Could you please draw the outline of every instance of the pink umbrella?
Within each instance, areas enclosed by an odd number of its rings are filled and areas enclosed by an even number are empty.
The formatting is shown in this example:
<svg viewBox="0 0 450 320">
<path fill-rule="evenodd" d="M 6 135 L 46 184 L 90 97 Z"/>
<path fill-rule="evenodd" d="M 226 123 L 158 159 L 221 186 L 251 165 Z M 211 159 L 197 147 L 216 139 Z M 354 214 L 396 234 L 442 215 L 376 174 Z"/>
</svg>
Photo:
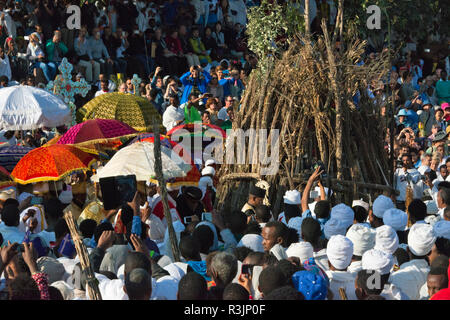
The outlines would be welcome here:
<svg viewBox="0 0 450 320">
<path fill-rule="evenodd" d="M 125 123 L 112 119 L 92 119 L 76 125 L 71 128 L 58 140 L 57 144 L 75 144 L 80 145 L 102 143 L 110 142 L 111 139 L 127 136 L 133 136 L 137 134 L 137 131 Z"/>
</svg>

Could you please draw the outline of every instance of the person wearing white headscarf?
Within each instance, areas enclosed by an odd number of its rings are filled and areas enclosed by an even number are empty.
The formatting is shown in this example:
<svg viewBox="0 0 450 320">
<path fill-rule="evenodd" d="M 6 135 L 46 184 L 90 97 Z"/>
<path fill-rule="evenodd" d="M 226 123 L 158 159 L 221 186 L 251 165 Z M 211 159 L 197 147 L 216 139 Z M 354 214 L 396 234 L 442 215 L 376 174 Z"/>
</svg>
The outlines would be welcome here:
<svg viewBox="0 0 450 320">
<path fill-rule="evenodd" d="M 241 239 L 237 245 L 237 247 L 247 247 L 251 249 L 256 252 L 264 252 L 264 249 L 262 244 L 263 240 L 262 236 L 255 234 L 245 234 Z"/>
<path fill-rule="evenodd" d="M 353 224 L 347 232 L 346 237 L 352 241 L 354 248 L 352 262 L 348 268 L 348 271 L 351 272 L 356 273 L 362 269 L 362 265 L 361 258 L 365 252 L 371 249 L 375 246 L 375 239 L 376 233 L 373 229 L 360 224 Z"/>
<path fill-rule="evenodd" d="M 379 294 L 388 300 L 409 300 L 408 296 L 407 296 L 398 288 L 394 285 L 388 282 L 389 276 L 393 267 L 394 263 L 394 257 L 390 254 L 380 250 L 372 249 L 365 252 L 362 257 L 362 269 L 367 270 L 374 270 L 381 275 L 380 284 L 383 285 L 383 291 Z"/>
<path fill-rule="evenodd" d="M 330 289 L 332 292 L 335 300 L 341 300 L 339 292 L 339 288 L 344 288 L 347 296 L 348 300 L 357 300 L 355 292 L 355 274 L 347 271 L 348 266 L 350 265 L 353 254 L 354 248 L 352 241 L 343 235 L 334 235 L 329 240 L 327 246 L 327 253 L 330 270 L 326 271 L 326 273 L 330 281 Z"/>
<path fill-rule="evenodd" d="M 428 261 L 426 257 L 431 251 L 436 239 L 433 231 L 433 227 L 427 224 L 421 224 L 414 224 L 409 231 L 408 236 L 408 248 L 407 250 L 410 256 L 410 261 L 402 264 L 399 270 L 391 274 L 390 282 L 399 288 L 412 300 L 418 300 L 422 297 L 420 293 L 420 289 L 426 282 L 428 273 L 430 269 Z"/>
<path fill-rule="evenodd" d="M 292 205 L 296 205 L 300 206 L 301 202 L 301 194 L 299 191 L 295 190 L 288 190 L 283 197 L 284 203 L 287 204 Z M 286 225 L 287 225 L 287 223 L 284 212 L 281 212 L 278 216 L 278 220 Z"/>
<path fill-rule="evenodd" d="M 437 239 L 438 238 L 442 238 L 449 239 L 450 241 L 450 221 L 444 220 L 438 220 L 433 226 L 434 233 Z"/>
<path fill-rule="evenodd" d="M 32 231 L 32 233 L 38 233 L 48 228 L 47 222 L 45 217 L 44 208 L 42 205 L 36 205 L 29 207 L 21 212 L 20 217 L 19 230 L 23 232 L 30 230 L 30 226 L 31 220 L 37 219 L 37 223 L 36 227 Z M 34 210 L 34 214 L 32 217 L 29 210 Z"/>
<path fill-rule="evenodd" d="M 383 223 L 391 227 L 396 231 L 403 231 L 406 229 L 408 217 L 407 218 L 407 213 L 399 209 L 395 208 L 391 208 L 391 209 L 386 210 L 383 216 Z"/>
<path fill-rule="evenodd" d="M 383 225 L 383 226 L 377 228 L 376 230 L 375 249 L 377 249 L 383 251 L 387 253 L 392 254 L 396 251 L 399 245 L 399 241 L 398 236 L 394 229 L 391 227 L 387 225 Z"/>
<path fill-rule="evenodd" d="M 372 211 L 369 212 L 369 220 L 372 227 L 376 228 L 382 225 L 383 225 L 383 217 L 385 212 L 389 209 L 395 208 L 395 206 L 391 199 L 392 198 L 387 197 L 383 195 L 379 195 L 375 200 L 372 206 Z"/>
<path fill-rule="evenodd" d="M 309 259 L 314 257 L 314 251 L 312 246 L 309 242 L 301 241 L 303 242 L 293 243 L 291 244 L 286 251 L 287 256 L 290 257 L 295 257 L 299 258 L 302 264 Z"/>
<path fill-rule="evenodd" d="M 324 234 L 326 239 L 330 239 L 332 236 L 337 235 L 345 235 L 346 233 L 346 228 L 344 224 L 339 220 L 335 218 L 332 218 L 326 222 L 324 228 Z"/>
<path fill-rule="evenodd" d="M 335 206 L 331 209 L 330 217 L 331 219 L 335 218 L 335 219 L 339 220 L 344 227 L 346 229 L 352 225 L 354 220 L 354 212 L 352 208 L 342 203 Z"/>
<path fill-rule="evenodd" d="M 216 190 L 213 184 L 213 178 L 215 174 L 215 170 L 214 168 L 210 166 L 206 166 L 201 172 L 202 176 L 199 181 L 198 186 L 202 191 L 202 199 L 203 199 L 206 193 L 207 188 L 210 187 L 213 191 L 215 194 Z"/>
</svg>

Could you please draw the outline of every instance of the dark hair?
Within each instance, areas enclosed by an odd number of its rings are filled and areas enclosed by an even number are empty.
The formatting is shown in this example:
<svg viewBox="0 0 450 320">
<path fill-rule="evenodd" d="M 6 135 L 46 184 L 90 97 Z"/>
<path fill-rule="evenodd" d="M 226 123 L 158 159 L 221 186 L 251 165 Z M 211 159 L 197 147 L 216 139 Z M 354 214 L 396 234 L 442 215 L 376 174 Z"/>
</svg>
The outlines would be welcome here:
<svg viewBox="0 0 450 320">
<path fill-rule="evenodd" d="M 233 253 L 237 259 L 238 260 L 242 262 L 251 252 L 255 252 L 253 250 L 247 247 L 243 246 L 241 247 L 237 247 L 233 249 Z"/>
<path fill-rule="evenodd" d="M 0 234 L 0 248 L 3 244 L 4 239 L 1 233 Z"/>
<path fill-rule="evenodd" d="M 265 205 L 259 205 L 255 207 L 255 217 L 260 221 L 263 223 L 265 223 L 269 222 L 272 215 L 269 207 Z"/>
<path fill-rule="evenodd" d="M 296 217 L 300 217 L 301 215 L 301 211 L 298 205 L 288 204 L 284 204 L 284 210 L 286 221 L 288 222 L 291 218 Z"/>
<path fill-rule="evenodd" d="M 247 226 L 247 218 L 245 214 L 241 211 L 236 210 L 231 213 L 226 219 L 226 223 L 233 234 L 237 235 L 238 234 L 243 234 Z"/>
<path fill-rule="evenodd" d="M 283 244 L 284 247 L 289 247 L 291 244 L 299 242 L 300 238 L 298 233 L 296 229 L 288 227 L 287 230 L 285 240 Z"/>
<path fill-rule="evenodd" d="M 249 300 L 249 294 L 247 290 L 242 286 L 240 284 L 234 283 L 229 283 L 225 288 L 223 292 L 223 300 Z"/>
<path fill-rule="evenodd" d="M 139 268 L 135 268 L 126 274 L 125 281 L 124 281 L 127 294 L 130 300 L 139 300 L 143 299 L 147 295 L 151 295 L 152 289 L 151 273 L 149 274 L 145 269 Z"/>
<path fill-rule="evenodd" d="M 94 231 L 94 239 L 97 244 L 101 236 L 104 231 L 114 231 L 114 229 L 111 223 L 107 222 L 103 222 L 105 223 L 102 223 L 97 226 L 96 227 Z"/>
<path fill-rule="evenodd" d="M 6 226 L 14 227 L 19 225 L 20 219 L 20 214 L 19 210 L 17 206 L 13 204 L 12 205 L 10 204 L 11 205 L 4 206 L 2 210 L 1 217 Z"/>
<path fill-rule="evenodd" d="M 430 266 L 432 268 L 443 268 L 447 270 L 449 266 L 449 256 L 442 255 L 438 255 L 433 261 Z"/>
<path fill-rule="evenodd" d="M 313 246 L 317 244 L 319 239 L 320 239 L 321 233 L 320 225 L 318 221 L 313 218 L 309 217 L 303 219 L 301 227 L 301 233 L 303 240 L 312 244 Z"/>
<path fill-rule="evenodd" d="M 365 291 L 367 295 L 380 295 L 383 290 L 384 289 L 380 286 L 382 288 L 369 288 L 368 284 L 373 276 L 375 271 L 371 270 L 367 270 L 363 269 L 364 270 L 360 270 L 357 274 L 356 280 L 357 286 Z"/>
<path fill-rule="evenodd" d="M 278 288 L 286 285 L 286 279 L 285 275 L 281 270 L 281 269 L 275 266 L 269 266 L 263 269 L 259 277 L 259 289 L 265 296 L 274 290 Z"/>
<path fill-rule="evenodd" d="M 210 227 L 206 225 L 201 225 L 197 227 L 196 227 L 192 234 L 193 237 L 197 239 L 200 244 L 200 252 L 204 254 L 208 254 L 209 252 L 210 247 L 214 244 L 214 234 Z"/>
<path fill-rule="evenodd" d="M 426 217 L 427 213 L 427 209 L 426 205 L 422 200 L 418 199 L 414 199 L 408 206 L 408 210 L 410 214 L 410 218 L 413 223 L 417 221 L 423 220 Z"/>
<path fill-rule="evenodd" d="M 274 237 L 276 238 L 281 237 L 283 240 L 283 244 L 285 243 L 287 234 L 288 233 L 287 226 L 281 222 L 277 221 L 271 221 L 267 223 L 266 222 L 265 228 L 274 228 Z"/>
<path fill-rule="evenodd" d="M 129 244 L 134 248 L 134 247 L 131 240 L 132 228 L 133 222 L 129 222 L 126 226 L 126 231 L 125 236 Z M 140 238 L 142 241 L 146 240 L 147 237 L 148 239 L 148 229 L 147 231 L 148 225 L 141 221 L 141 233 Z"/>
<path fill-rule="evenodd" d="M 450 257 L 450 239 L 449 239 L 442 237 L 438 237 L 437 239 L 436 237 L 435 245 L 437 249 L 437 251 L 442 255 L 446 255 L 444 256 Z"/>
<path fill-rule="evenodd" d="M 104 270 L 100 270 L 99 272 L 98 270 L 98 273 L 103 275 L 107 277 L 109 280 L 113 280 L 118 279 L 117 275 L 113 272 Z"/>
<path fill-rule="evenodd" d="M 127 204 L 123 204 L 121 207 L 121 211 L 120 218 L 123 224 L 123 225 L 127 226 L 132 221 L 134 213 L 132 208 Z"/>
<path fill-rule="evenodd" d="M 262 266 L 263 262 L 264 262 L 265 254 L 262 252 L 251 252 L 247 255 L 246 259 L 251 260 L 251 263 L 249 264 Z"/>
<path fill-rule="evenodd" d="M 386 298 L 380 295 L 369 295 L 364 299 L 367 300 L 386 300 Z"/>
<path fill-rule="evenodd" d="M 284 286 L 277 288 L 272 291 L 266 296 L 264 296 L 264 300 L 305 300 L 305 299 L 302 293 L 296 290 L 294 287 L 290 286 Z"/>
<path fill-rule="evenodd" d="M 393 253 L 393 256 L 397 258 L 398 266 L 400 266 L 404 263 L 409 261 L 409 256 L 406 250 L 400 247 Z"/>
<path fill-rule="evenodd" d="M 262 231 L 262 229 L 260 225 L 257 221 L 250 221 L 247 225 L 246 230 L 245 228 L 244 234 L 256 234 L 260 235 Z"/>
<path fill-rule="evenodd" d="M 194 261 L 200 260 L 200 243 L 197 238 L 191 235 L 187 235 L 188 236 L 181 237 L 179 245 L 180 253 L 187 261 L 196 260 Z"/>
<path fill-rule="evenodd" d="M 97 226 L 97 222 L 95 220 L 91 219 L 85 219 L 80 223 L 79 228 L 84 238 L 92 238 L 92 237 Z"/>
<path fill-rule="evenodd" d="M 280 269 L 284 275 L 286 279 L 286 285 L 293 285 L 292 280 L 292 275 L 298 271 L 300 271 L 303 269 L 296 265 L 295 265 L 288 260 L 286 259 L 282 259 L 281 261 L 280 259 L 276 265 L 276 267 Z"/>
<path fill-rule="evenodd" d="M 63 237 L 68 233 L 70 232 L 70 231 L 66 222 L 64 218 L 59 218 L 56 222 L 54 229 L 56 239 Z"/>
<path fill-rule="evenodd" d="M 189 272 L 183 276 L 180 280 L 178 284 L 178 300 L 206 300 L 208 292 L 207 285 L 205 278 L 195 272 Z"/>
<path fill-rule="evenodd" d="M 19 207 L 20 204 L 19 204 L 18 200 L 17 200 L 13 198 L 9 198 L 4 202 L 3 206 L 11 205 L 15 205 L 15 206 Z"/>
<path fill-rule="evenodd" d="M 145 270 L 149 273 L 150 277 L 152 274 L 151 263 L 149 259 L 143 253 L 139 252 L 131 251 L 133 252 L 129 252 L 125 260 L 125 267 L 124 272 L 127 274 L 133 270 L 134 269 L 141 268 Z"/>
<path fill-rule="evenodd" d="M 317 202 L 316 205 L 314 209 L 314 213 L 315 213 L 317 218 L 321 218 L 324 219 L 329 218 L 331 209 L 330 202 L 327 200 L 321 200 Z"/>
<path fill-rule="evenodd" d="M 57 198 L 51 198 L 49 199 L 44 201 L 43 205 L 44 205 L 45 216 L 55 221 L 60 218 L 62 218 L 64 214 L 63 212 L 63 208 L 64 206 L 61 201 Z"/>
<path fill-rule="evenodd" d="M 48 291 L 50 298 L 50 300 L 64 300 L 64 298 L 62 294 L 58 288 L 51 286 L 48 287 Z"/>
<path fill-rule="evenodd" d="M 274 266 L 278 263 L 278 259 L 270 252 L 265 252 L 263 258 L 262 265 L 265 266 Z"/>
<path fill-rule="evenodd" d="M 14 279 L 9 282 L 9 300 L 40 300 L 41 298 L 40 292 L 38 287 L 36 283 L 33 278 L 29 275 L 23 273 L 19 273 Z"/>
<path fill-rule="evenodd" d="M 367 220 L 368 214 L 367 210 L 364 207 L 357 205 L 351 208 L 353 209 L 355 216 L 354 214 L 354 219 L 359 223 L 363 223 Z"/>
</svg>

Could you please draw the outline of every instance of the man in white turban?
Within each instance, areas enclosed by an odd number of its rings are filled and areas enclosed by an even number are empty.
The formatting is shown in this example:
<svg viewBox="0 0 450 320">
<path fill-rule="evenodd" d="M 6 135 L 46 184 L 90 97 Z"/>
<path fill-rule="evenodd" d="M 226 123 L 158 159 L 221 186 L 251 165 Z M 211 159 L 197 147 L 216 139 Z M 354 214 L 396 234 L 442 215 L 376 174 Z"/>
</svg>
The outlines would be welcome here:
<svg viewBox="0 0 450 320">
<path fill-rule="evenodd" d="M 286 205 L 295 205 L 299 207 L 300 209 L 301 199 L 301 194 L 299 191 L 295 190 L 288 190 L 283 197 L 284 203 Z M 278 216 L 278 221 L 283 222 L 286 226 L 288 223 L 285 216 L 285 212 L 283 210 Z"/>
<path fill-rule="evenodd" d="M 382 292 L 379 294 L 388 300 L 408 300 L 408 297 L 399 289 L 394 285 L 389 282 L 389 278 L 392 268 L 394 264 L 394 259 L 392 255 L 383 251 L 375 249 L 372 249 L 365 252 L 362 257 L 362 269 L 367 270 L 373 270 L 377 272 L 381 278 L 373 280 L 375 285 L 379 281 L 380 288 L 383 288 Z"/>
<path fill-rule="evenodd" d="M 365 252 L 371 249 L 375 246 L 375 241 L 376 231 L 373 229 L 365 226 L 361 224 L 353 224 L 347 232 L 346 237 L 352 241 L 354 247 L 354 251 L 352 259 L 352 262 L 348 268 L 348 271 L 351 272 L 356 273 L 362 269 L 361 260 L 362 257 Z"/>
<path fill-rule="evenodd" d="M 264 240 L 260 235 L 254 234 L 247 234 L 242 237 L 240 241 L 237 245 L 237 247 L 247 247 L 251 249 L 256 252 L 264 252 L 264 247 L 263 249 L 262 241 Z"/>
<path fill-rule="evenodd" d="M 375 200 L 373 204 L 372 209 L 369 213 L 369 220 L 372 227 L 375 228 L 379 227 L 384 224 L 383 223 L 383 218 L 384 214 L 388 209 L 395 208 L 395 206 L 391 199 L 388 197 L 383 195 L 379 195 Z"/>
<path fill-rule="evenodd" d="M 424 223 L 414 224 L 409 231 L 408 238 L 408 246 L 407 250 L 410 257 L 410 261 L 402 264 L 399 270 L 393 273 L 390 278 L 390 282 L 399 288 L 412 300 L 418 300 L 421 298 L 420 291 L 421 287 L 426 283 L 428 273 L 430 268 L 428 262 L 427 257 L 431 252 L 433 246 L 436 240 L 432 226 Z"/>
<path fill-rule="evenodd" d="M 403 231 L 406 229 L 408 217 L 407 218 L 407 213 L 403 211 L 396 208 L 392 208 L 387 210 L 386 210 L 383 216 L 383 223 L 391 227 L 396 231 Z"/>
<path fill-rule="evenodd" d="M 383 251 L 387 253 L 392 254 L 396 251 L 399 245 L 399 240 L 397 234 L 393 228 L 387 225 L 384 225 L 376 229 L 375 249 L 377 249 Z"/>
<path fill-rule="evenodd" d="M 287 250 L 286 251 L 287 256 L 290 257 L 295 257 L 299 258 L 301 263 L 302 263 L 313 257 L 314 257 L 314 251 L 312 245 L 308 242 L 303 241 L 301 242 L 291 244 Z"/>
<path fill-rule="evenodd" d="M 354 248 L 352 241 L 343 235 L 335 235 L 330 238 L 327 245 L 327 252 L 329 269 L 326 273 L 330 281 L 330 289 L 332 292 L 335 300 L 341 300 L 341 297 L 339 293 L 339 288 L 344 288 L 347 296 L 348 300 L 357 300 L 355 293 L 355 274 L 347 271 L 348 266 L 350 265 L 353 254 Z"/>
<path fill-rule="evenodd" d="M 330 216 L 331 219 L 335 218 L 339 220 L 343 225 L 346 229 L 352 225 L 354 220 L 354 212 L 352 208 L 342 203 L 333 207 L 331 211 Z"/>
<path fill-rule="evenodd" d="M 326 222 L 324 228 L 324 234 L 326 239 L 330 239 L 332 236 L 337 235 L 345 235 L 346 231 L 346 229 L 345 225 L 341 221 L 336 218 L 332 218 Z"/>
</svg>

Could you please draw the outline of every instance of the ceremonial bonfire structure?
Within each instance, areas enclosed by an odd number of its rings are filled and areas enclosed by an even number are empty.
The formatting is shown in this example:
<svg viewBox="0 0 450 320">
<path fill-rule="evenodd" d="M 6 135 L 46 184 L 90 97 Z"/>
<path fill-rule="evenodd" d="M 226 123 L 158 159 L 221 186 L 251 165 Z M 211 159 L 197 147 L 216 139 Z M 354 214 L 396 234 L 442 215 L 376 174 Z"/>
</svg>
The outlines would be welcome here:
<svg viewBox="0 0 450 320">
<path fill-rule="evenodd" d="M 277 42 L 277 52 L 258 52 L 258 69 L 253 70 L 247 82 L 246 90 L 239 108 L 235 108 L 235 118 L 232 129 L 279 130 L 279 171 L 273 175 L 261 175 L 261 164 L 249 164 L 258 148 L 259 141 L 247 152 L 245 164 L 223 164 L 219 172 L 221 178 L 216 204 L 222 204 L 221 209 L 226 211 L 240 209 L 247 199 L 249 184 L 263 179 L 270 186 L 266 195 L 274 213 L 278 213 L 283 201 L 284 191 L 291 189 L 301 189 L 301 184 L 306 182 L 311 172 L 311 166 L 318 160 L 324 163 L 329 178 L 322 179 L 325 186 L 330 186 L 339 200 L 351 204 L 352 198 L 360 198 L 367 193 L 379 193 L 392 190 L 392 167 L 384 145 L 386 121 L 367 96 L 368 85 L 388 78 L 390 53 L 388 49 L 369 63 L 361 63 L 367 43 L 357 38 L 351 27 L 343 29 L 343 1 L 339 1 L 339 5 L 335 29 L 331 32 L 323 19 L 321 27 L 324 34 L 311 36 L 309 28 L 287 37 L 288 48 L 283 51 Z M 273 14 L 259 22 L 255 22 L 255 12 L 249 14 L 249 46 L 253 37 L 260 37 L 263 32 L 272 32 L 263 25 L 272 23 L 270 17 L 282 14 L 283 8 L 267 7 Z M 389 111 L 391 107 L 389 101 L 385 107 Z M 305 14 L 306 27 L 309 19 Z M 253 26 L 260 23 L 259 29 Z M 356 97 L 360 101 L 355 104 Z M 270 6 L 266 0 L 265 5 Z"/>
</svg>

